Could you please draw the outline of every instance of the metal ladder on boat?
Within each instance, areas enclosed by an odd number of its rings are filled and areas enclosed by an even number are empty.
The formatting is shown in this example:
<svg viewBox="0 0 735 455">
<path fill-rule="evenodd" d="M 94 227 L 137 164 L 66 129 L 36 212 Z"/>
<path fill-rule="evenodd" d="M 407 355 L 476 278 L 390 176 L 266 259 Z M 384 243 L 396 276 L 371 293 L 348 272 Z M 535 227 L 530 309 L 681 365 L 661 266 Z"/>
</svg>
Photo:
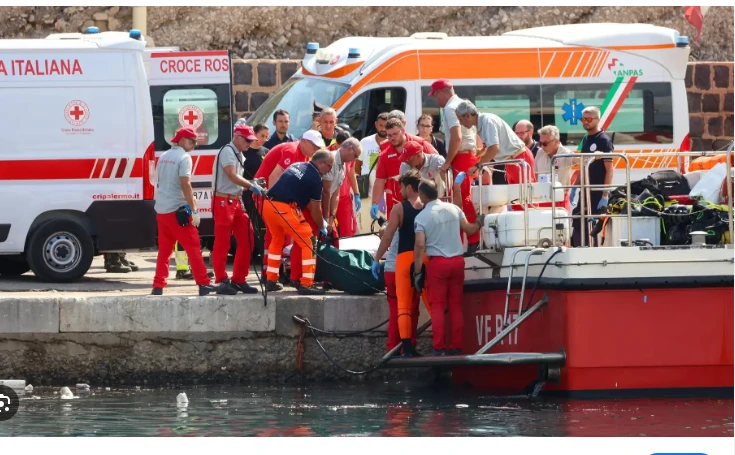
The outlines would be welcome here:
<svg viewBox="0 0 735 455">
<path fill-rule="evenodd" d="M 509 312 L 510 300 L 512 296 L 518 296 L 518 300 L 519 304 L 518 308 L 517 317 L 520 317 L 523 309 L 526 284 L 528 276 L 528 271 L 530 259 L 533 256 L 543 254 L 549 250 L 547 248 L 527 247 L 520 247 L 513 253 L 509 267 L 509 273 L 507 285 L 503 318 L 503 327 L 508 327 L 510 323 L 508 315 Z M 520 264 L 516 264 L 516 256 L 522 252 L 529 252 L 524 261 L 524 267 L 520 292 L 511 292 L 513 277 L 513 273 L 516 266 L 520 266 Z"/>
</svg>

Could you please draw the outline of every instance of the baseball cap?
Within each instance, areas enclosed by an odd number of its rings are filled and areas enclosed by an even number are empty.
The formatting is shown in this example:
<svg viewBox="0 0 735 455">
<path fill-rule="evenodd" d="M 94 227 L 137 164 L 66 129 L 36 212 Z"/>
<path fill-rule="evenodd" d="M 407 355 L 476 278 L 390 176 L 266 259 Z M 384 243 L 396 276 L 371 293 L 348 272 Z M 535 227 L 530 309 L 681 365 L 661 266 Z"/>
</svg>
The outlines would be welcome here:
<svg viewBox="0 0 735 455">
<path fill-rule="evenodd" d="M 174 136 L 170 142 L 173 143 L 178 143 L 181 139 L 186 138 L 197 140 L 197 136 L 196 132 L 191 128 L 185 127 L 187 128 L 181 128 L 177 130 Z"/>
<path fill-rule="evenodd" d="M 254 132 L 253 128 L 247 125 L 238 125 L 234 130 L 234 134 L 240 134 L 245 137 L 245 139 L 252 142 L 256 140 L 257 138 Z"/>
<path fill-rule="evenodd" d="M 436 92 L 444 89 L 451 88 L 453 87 L 451 83 L 448 79 L 440 79 L 431 84 L 431 90 L 429 94 L 429 96 L 434 96 Z"/>
<path fill-rule="evenodd" d="M 409 141 L 404 144 L 403 151 L 399 157 L 399 162 L 406 162 L 412 157 L 417 155 L 423 151 L 422 145 L 417 142 L 413 141 Z"/>
<path fill-rule="evenodd" d="M 313 143 L 317 148 L 321 149 L 326 147 L 322 137 L 320 133 L 314 130 L 308 130 L 302 135 L 302 139 L 307 140 Z"/>
</svg>

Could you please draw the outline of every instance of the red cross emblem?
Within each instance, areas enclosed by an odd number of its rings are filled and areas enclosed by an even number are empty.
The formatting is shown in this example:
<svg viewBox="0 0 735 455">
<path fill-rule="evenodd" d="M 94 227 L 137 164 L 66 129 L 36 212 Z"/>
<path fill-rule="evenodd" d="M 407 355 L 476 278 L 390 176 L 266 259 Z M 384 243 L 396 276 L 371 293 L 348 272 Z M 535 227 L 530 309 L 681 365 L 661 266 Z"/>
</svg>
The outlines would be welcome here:
<svg viewBox="0 0 735 455">
<path fill-rule="evenodd" d="M 192 105 L 188 105 L 181 108 L 179 112 L 179 122 L 182 127 L 187 127 L 192 128 L 195 130 L 199 128 L 202 124 L 204 119 L 204 115 L 202 110 L 198 106 Z"/>
<path fill-rule="evenodd" d="M 75 100 L 68 103 L 65 108 L 65 118 L 67 122 L 74 126 L 80 126 L 84 124 L 88 121 L 89 117 L 89 109 L 87 105 L 83 101 Z"/>
</svg>

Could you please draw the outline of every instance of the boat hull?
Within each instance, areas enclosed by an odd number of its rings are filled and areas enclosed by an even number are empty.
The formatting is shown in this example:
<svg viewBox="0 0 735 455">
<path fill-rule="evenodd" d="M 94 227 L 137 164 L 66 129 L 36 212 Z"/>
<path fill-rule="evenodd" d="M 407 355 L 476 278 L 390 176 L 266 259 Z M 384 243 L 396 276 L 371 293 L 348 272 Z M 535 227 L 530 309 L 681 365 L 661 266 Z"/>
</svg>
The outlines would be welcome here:
<svg viewBox="0 0 735 455">
<path fill-rule="evenodd" d="M 633 289 L 596 285 L 594 289 L 565 289 L 561 286 L 538 287 L 530 303 L 530 289 L 526 290 L 526 308 L 547 294 L 549 304 L 532 315 L 502 342 L 491 349 L 489 353 L 514 352 L 566 352 L 566 363 L 560 368 L 556 384 L 548 380 L 543 386 L 543 392 L 567 395 L 650 395 L 687 392 L 714 392 L 733 389 L 733 288 L 731 278 L 728 284 L 706 287 L 656 287 Z M 463 301 L 464 319 L 463 352 L 474 353 L 501 331 L 505 302 L 505 280 L 499 280 L 482 291 L 467 285 Z M 453 382 L 501 394 L 529 393 L 538 381 L 546 379 L 546 367 L 533 365 L 513 366 L 465 366 L 452 368 Z M 517 318 L 518 300 L 511 298 L 509 322 Z"/>
</svg>

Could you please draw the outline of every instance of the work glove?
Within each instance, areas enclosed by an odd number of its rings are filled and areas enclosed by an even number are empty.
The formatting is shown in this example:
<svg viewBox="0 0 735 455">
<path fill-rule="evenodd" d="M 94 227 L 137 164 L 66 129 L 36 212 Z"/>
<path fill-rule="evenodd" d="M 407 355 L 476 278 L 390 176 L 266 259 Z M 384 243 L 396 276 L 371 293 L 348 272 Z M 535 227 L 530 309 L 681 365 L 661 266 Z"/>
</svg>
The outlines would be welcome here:
<svg viewBox="0 0 735 455">
<path fill-rule="evenodd" d="M 422 263 L 421 271 L 415 274 L 414 267 L 414 263 L 412 263 L 410 267 L 410 273 L 412 277 L 412 283 L 417 292 L 421 293 L 424 287 L 424 281 L 425 267 Z"/>
<path fill-rule="evenodd" d="M 466 177 L 466 173 L 464 172 L 459 172 L 455 178 L 454 183 L 457 184 L 461 185 L 465 179 Z"/>
<path fill-rule="evenodd" d="M 254 183 L 252 183 L 249 189 L 255 194 L 259 196 L 263 196 L 265 190 L 258 185 Z"/>
<path fill-rule="evenodd" d="M 575 197 L 577 193 L 578 189 L 579 188 L 572 188 L 570 192 L 570 200 L 571 204 L 576 205 L 575 202 Z"/>
<path fill-rule="evenodd" d="M 372 264 L 371 268 L 372 274 L 376 280 L 379 280 L 379 276 L 381 272 L 381 263 L 375 260 Z"/>
<path fill-rule="evenodd" d="M 606 209 L 608 204 L 608 197 L 602 197 L 599 203 L 598 204 L 597 209 L 598 211 Z"/>
<path fill-rule="evenodd" d="M 353 197 L 354 197 L 355 205 L 355 211 L 356 213 L 360 211 L 362 203 L 361 202 L 360 195 L 358 194 L 354 194 Z"/>
<path fill-rule="evenodd" d="M 485 214 L 479 213 L 481 214 L 477 214 L 477 216 L 476 220 L 480 225 L 482 228 L 484 225 L 484 220 L 486 216 Z"/>
<path fill-rule="evenodd" d="M 323 219 L 322 227 L 319 230 L 319 240 L 322 241 L 327 238 L 328 233 L 327 229 L 328 225 L 327 221 Z"/>
<path fill-rule="evenodd" d="M 377 220 L 378 218 L 378 205 L 377 203 L 373 203 L 371 207 L 370 215 L 373 220 Z"/>
<path fill-rule="evenodd" d="M 192 213 L 192 223 L 197 229 L 200 224 L 200 218 L 199 211 L 197 210 L 193 210 Z"/>
</svg>

